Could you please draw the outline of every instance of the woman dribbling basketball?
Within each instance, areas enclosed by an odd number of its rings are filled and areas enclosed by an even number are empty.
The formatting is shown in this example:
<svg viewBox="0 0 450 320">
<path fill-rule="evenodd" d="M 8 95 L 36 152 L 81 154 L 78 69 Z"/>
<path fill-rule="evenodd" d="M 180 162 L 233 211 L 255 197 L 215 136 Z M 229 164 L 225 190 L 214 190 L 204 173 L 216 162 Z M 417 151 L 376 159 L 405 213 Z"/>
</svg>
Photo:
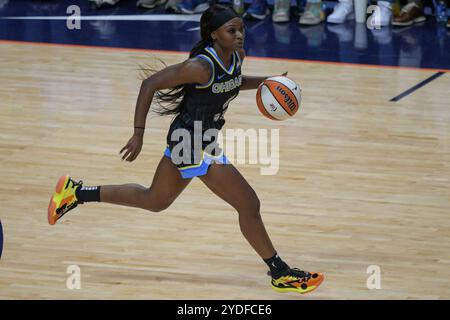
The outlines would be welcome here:
<svg viewBox="0 0 450 320">
<path fill-rule="evenodd" d="M 114 185 L 87 187 L 67 176 L 62 176 L 58 182 L 55 193 L 51 197 L 48 212 L 48 220 L 51 225 L 79 204 L 89 202 L 103 202 L 145 209 L 156 212 L 167 209 L 186 187 L 194 177 L 198 177 L 213 192 L 236 209 L 238 213 L 241 232 L 257 253 L 268 265 L 272 279 L 272 289 L 281 292 L 292 291 L 302 293 L 310 292 L 318 287 L 323 280 L 323 274 L 306 272 L 296 268 L 290 268 L 277 254 L 266 231 L 260 213 L 260 202 L 255 192 L 239 172 L 228 160 L 216 145 L 210 153 L 207 149 L 215 139 L 203 141 L 201 151 L 194 148 L 194 143 L 186 143 L 176 132 L 182 130 L 189 133 L 192 139 L 197 138 L 194 133 L 196 124 L 200 124 L 203 132 L 209 129 L 220 130 L 224 124 L 224 114 L 229 104 L 238 94 L 240 90 L 256 89 L 266 77 L 241 76 L 241 66 L 244 59 L 244 28 L 242 20 L 232 9 L 219 5 L 213 5 L 201 17 L 201 39 L 190 52 L 189 59 L 181 63 L 167 67 L 145 79 L 142 83 L 137 102 L 134 121 L 134 134 L 120 152 L 126 161 L 134 161 L 140 152 L 143 144 L 143 135 L 150 106 L 155 94 L 157 101 L 170 103 L 156 111 L 162 115 L 172 114 L 176 116 L 171 124 L 167 137 L 167 147 L 157 167 L 151 186 L 147 188 L 136 184 Z M 164 89 L 171 89 L 168 93 L 160 92 Z"/>
</svg>

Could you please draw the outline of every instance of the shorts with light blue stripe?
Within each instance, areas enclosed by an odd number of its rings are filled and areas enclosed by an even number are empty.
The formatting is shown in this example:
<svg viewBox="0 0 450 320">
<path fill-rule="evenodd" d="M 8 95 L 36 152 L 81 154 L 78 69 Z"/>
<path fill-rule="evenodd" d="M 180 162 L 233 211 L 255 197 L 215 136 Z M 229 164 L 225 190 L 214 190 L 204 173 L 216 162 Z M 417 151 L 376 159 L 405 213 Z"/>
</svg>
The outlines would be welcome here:
<svg viewBox="0 0 450 320">
<path fill-rule="evenodd" d="M 203 152 L 202 158 L 199 164 L 190 165 L 182 166 L 177 165 L 178 168 L 181 174 L 183 179 L 187 179 L 200 176 L 207 174 L 209 168 L 212 163 L 225 164 L 230 164 L 230 162 L 226 156 L 222 154 L 223 155 L 215 156 L 211 155 L 205 152 Z M 165 150 L 164 155 L 170 159 L 172 159 L 171 155 L 171 151 L 168 146 Z"/>
</svg>

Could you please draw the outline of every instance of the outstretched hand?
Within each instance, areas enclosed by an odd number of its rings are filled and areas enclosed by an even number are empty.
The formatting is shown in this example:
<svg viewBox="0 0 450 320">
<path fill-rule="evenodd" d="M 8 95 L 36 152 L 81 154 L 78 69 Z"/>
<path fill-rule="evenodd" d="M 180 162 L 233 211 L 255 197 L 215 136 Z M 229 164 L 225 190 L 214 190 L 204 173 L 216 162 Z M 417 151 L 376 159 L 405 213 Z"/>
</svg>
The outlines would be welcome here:
<svg viewBox="0 0 450 320">
<path fill-rule="evenodd" d="M 125 146 L 120 150 L 119 154 L 125 153 L 122 156 L 122 161 L 125 160 L 130 162 L 135 160 L 139 154 L 142 148 L 143 142 L 143 136 L 139 134 L 134 134 L 129 140 Z"/>
</svg>

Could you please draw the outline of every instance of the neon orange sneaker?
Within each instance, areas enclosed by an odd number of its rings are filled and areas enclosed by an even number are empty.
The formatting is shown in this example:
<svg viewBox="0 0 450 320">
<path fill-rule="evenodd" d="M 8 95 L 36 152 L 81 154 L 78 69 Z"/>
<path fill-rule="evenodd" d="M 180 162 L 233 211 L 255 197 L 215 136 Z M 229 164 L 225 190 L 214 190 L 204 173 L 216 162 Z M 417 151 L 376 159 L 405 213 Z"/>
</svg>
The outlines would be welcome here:
<svg viewBox="0 0 450 320">
<path fill-rule="evenodd" d="M 69 211 L 75 208 L 79 203 L 75 193 L 78 187 L 82 186 L 83 182 L 82 181 L 76 182 L 67 175 L 60 177 L 56 186 L 56 190 L 50 199 L 48 207 L 48 221 L 50 225 L 54 225 L 61 217 Z"/>
<path fill-rule="evenodd" d="M 278 278 L 273 278 L 271 283 L 272 287 L 275 291 L 283 293 L 286 292 L 297 292 L 303 294 L 310 292 L 314 290 L 321 284 L 324 279 L 323 273 L 313 272 L 306 272 L 301 270 L 297 268 L 289 268 Z"/>
</svg>

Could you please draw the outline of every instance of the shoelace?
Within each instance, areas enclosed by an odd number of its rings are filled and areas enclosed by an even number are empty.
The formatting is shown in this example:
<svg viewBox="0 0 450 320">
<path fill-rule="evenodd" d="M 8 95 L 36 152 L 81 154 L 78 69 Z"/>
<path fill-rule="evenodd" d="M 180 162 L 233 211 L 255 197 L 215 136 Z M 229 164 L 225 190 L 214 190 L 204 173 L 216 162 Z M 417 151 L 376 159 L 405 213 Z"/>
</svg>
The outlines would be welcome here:
<svg viewBox="0 0 450 320">
<path fill-rule="evenodd" d="M 298 268 L 294 268 L 289 268 L 286 272 L 286 273 L 281 276 L 288 276 L 290 275 L 301 279 L 306 283 L 312 276 L 312 274 L 308 272 L 306 272 Z M 268 276 L 272 276 L 270 271 L 268 271 L 267 274 Z"/>
<path fill-rule="evenodd" d="M 291 268 L 290 271 L 294 276 L 303 279 L 305 283 L 306 282 L 310 279 L 312 275 L 308 272 L 306 272 L 297 268 Z"/>
<path fill-rule="evenodd" d="M 69 211 L 77 206 L 80 202 L 81 205 L 83 202 L 78 201 L 74 203 L 73 203 L 70 205 L 66 205 L 65 207 L 61 208 L 60 212 L 58 212 L 59 216 L 58 219 L 59 219 L 63 216 Z M 77 182 L 76 182 L 70 178 L 69 183 L 70 181 L 75 189 L 77 186 L 81 186 L 83 185 L 83 181 L 81 180 L 80 180 Z"/>
<path fill-rule="evenodd" d="M 73 185 L 73 187 L 82 186 L 83 184 L 83 182 L 84 181 L 80 180 L 77 182 L 71 179 L 69 180 Z"/>
<path fill-rule="evenodd" d="M 84 182 L 82 180 L 77 181 L 79 182 L 74 182 L 72 179 L 73 185 L 74 183 L 74 188 L 76 188 L 78 186 L 82 187 L 83 183 Z M 77 199 L 77 204 L 83 204 L 83 202 L 82 202 Z"/>
</svg>

